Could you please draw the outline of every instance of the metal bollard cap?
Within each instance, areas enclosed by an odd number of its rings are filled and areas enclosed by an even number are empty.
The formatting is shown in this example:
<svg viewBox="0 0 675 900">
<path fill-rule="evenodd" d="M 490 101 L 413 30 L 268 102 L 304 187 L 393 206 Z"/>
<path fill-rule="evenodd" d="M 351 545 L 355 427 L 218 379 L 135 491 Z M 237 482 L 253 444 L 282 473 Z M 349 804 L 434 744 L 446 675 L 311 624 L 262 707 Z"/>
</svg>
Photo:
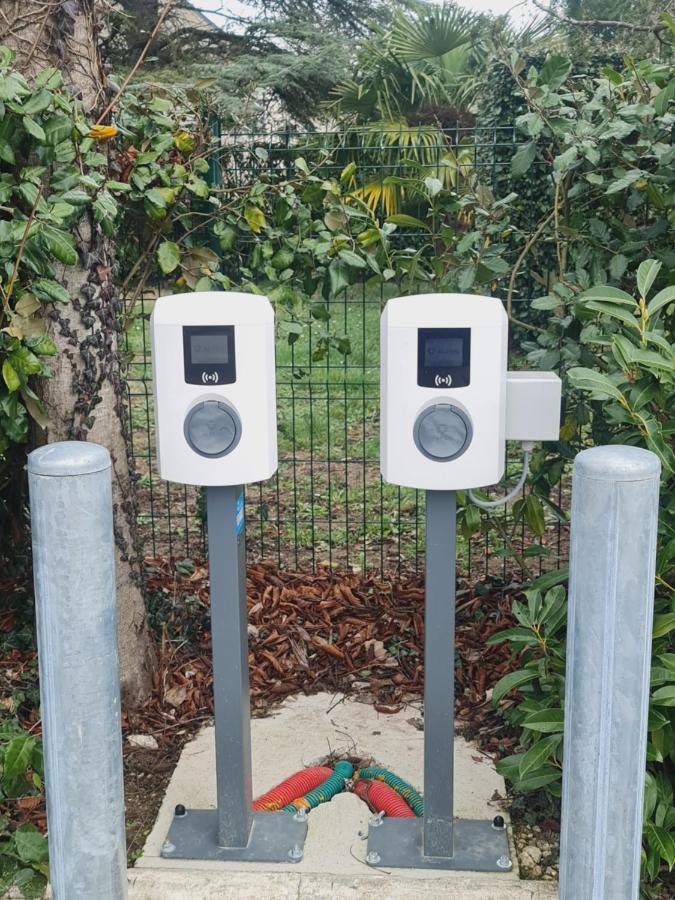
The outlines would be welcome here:
<svg viewBox="0 0 675 900">
<path fill-rule="evenodd" d="M 92 474 L 108 469 L 111 465 L 111 458 L 107 449 L 95 443 L 80 441 L 65 441 L 45 445 L 34 450 L 28 456 L 28 472 L 33 475 L 61 477 L 68 476 L 78 476 Z"/>
<path fill-rule="evenodd" d="M 596 481 L 627 482 L 648 480 L 660 477 L 661 465 L 658 456 L 651 451 L 637 447 L 625 445 L 603 445 L 581 451 L 574 460 L 574 475 Z"/>
</svg>

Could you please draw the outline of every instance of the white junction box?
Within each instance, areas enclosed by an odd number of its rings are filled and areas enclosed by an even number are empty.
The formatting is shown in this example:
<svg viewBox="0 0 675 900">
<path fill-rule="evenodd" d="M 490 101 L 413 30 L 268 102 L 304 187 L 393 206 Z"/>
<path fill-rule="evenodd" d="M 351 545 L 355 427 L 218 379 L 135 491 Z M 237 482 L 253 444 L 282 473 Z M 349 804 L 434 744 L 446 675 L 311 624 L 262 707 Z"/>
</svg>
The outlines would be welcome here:
<svg viewBox="0 0 675 900">
<path fill-rule="evenodd" d="M 161 477 L 169 481 L 209 486 L 238 485 L 268 479 L 277 469 L 277 459 L 274 313 L 268 298 L 254 294 L 233 292 L 200 292 L 160 297 L 156 302 L 151 317 L 153 377 L 158 468 Z"/>
<path fill-rule="evenodd" d="M 506 439 L 521 441 L 555 441 L 559 439 L 562 383 L 558 375 L 549 371 L 508 371 L 507 376 L 506 407 Z"/>
<path fill-rule="evenodd" d="M 381 318 L 381 471 L 385 480 L 395 484 L 429 490 L 455 490 L 496 484 L 504 474 L 507 349 L 508 326 L 506 312 L 498 299 L 470 295 L 437 293 L 389 299 Z"/>
</svg>

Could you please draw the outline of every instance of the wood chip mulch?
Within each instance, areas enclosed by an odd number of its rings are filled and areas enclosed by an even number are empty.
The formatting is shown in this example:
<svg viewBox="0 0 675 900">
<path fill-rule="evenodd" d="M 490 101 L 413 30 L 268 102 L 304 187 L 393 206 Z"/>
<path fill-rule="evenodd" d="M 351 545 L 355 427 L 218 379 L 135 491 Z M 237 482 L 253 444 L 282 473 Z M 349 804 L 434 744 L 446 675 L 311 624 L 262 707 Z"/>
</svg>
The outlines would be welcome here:
<svg viewBox="0 0 675 900">
<path fill-rule="evenodd" d="M 395 582 L 357 574 L 337 574 L 326 571 L 313 574 L 280 571 L 273 566 L 262 563 L 248 567 L 247 588 L 249 615 L 249 657 L 252 715 L 265 715 L 270 707 L 294 693 L 334 692 L 361 693 L 382 713 L 395 713 L 408 704 L 420 705 L 423 689 L 424 594 L 421 576 L 407 577 Z M 155 696 L 144 709 L 131 715 L 126 729 L 154 735 L 160 744 L 171 743 L 173 735 L 191 732 L 212 713 L 211 641 L 208 616 L 209 592 L 207 567 L 195 562 L 186 573 L 170 559 L 148 559 L 148 589 L 156 599 L 155 612 L 163 634 L 160 671 L 155 674 Z M 511 752 L 515 743 L 489 703 L 491 686 L 515 665 L 507 646 L 486 647 L 486 639 L 495 632 L 512 626 L 511 604 L 516 585 L 501 587 L 480 583 L 471 586 L 459 584 L 457 595 L 456 658 L 456 716 L 489 753 Z"/>
</svg>

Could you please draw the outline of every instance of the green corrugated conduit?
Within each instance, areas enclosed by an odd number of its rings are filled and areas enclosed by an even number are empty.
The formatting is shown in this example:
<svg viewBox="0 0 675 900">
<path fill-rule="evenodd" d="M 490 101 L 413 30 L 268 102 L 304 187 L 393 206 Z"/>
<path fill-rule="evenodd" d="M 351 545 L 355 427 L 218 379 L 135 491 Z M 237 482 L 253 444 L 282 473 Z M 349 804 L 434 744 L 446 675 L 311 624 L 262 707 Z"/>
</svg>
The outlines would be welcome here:
<svg viewBox="0 0 675 900">
<path fill-rule="evenodd" d="M 377 780 L 382 781 L 395 790 L 400 796 L 404 798 L 414 812 L 416 816 L 421 817 L 424 811 L 424 804 L 422 796 L 412 786 L 390 771 L 380 767 L 368 767 L 360 769 L 356 772 L 355 779 L 360 779 Z"/>
<path fill-rule="evenodd" d="M 317 787 L 282 808 L 286 811 L 294 813 L 302 809 L 309 811 L 322 803 L 330 801 L 334 796 L 344 790 L 347 781 L 353 777 L 354 781 L 358 780 L 383 782 L 393 789 L 406 801 L 417 817 L 422 817 L 424 809 L 423 797 L 411 785 L 387 769 L 374 766 L 362 768 L 354 772 L 353 766 L 348 761 L 339 761 L 335 766 L 333 773 Z"/>
<path fill-rule="evenodd" d="M 339 761 L 335 766 L 334 771 L 321 785 L 284 807 L 284 810 L 294 813 L 301 809 L 310 810 L 322 803 L 331 800 L 333 796 L 344 790 L 346 781 L 353 777 L 353 767 L 348 761 Z"/>
</svg>

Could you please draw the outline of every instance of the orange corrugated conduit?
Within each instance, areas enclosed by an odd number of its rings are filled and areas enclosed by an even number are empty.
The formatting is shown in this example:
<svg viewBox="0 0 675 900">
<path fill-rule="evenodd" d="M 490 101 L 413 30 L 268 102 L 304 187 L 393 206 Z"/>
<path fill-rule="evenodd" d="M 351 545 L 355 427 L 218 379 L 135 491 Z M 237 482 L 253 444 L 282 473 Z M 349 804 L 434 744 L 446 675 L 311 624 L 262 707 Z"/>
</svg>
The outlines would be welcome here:
<svg viewBox="0 0 675 900">
<path fill-rule="evenodd" d="M 254 811 L 278 811 L 323 784 L 333 773 L 332 768 L 321 766 L 304 769 L 294 774 L 253 801 L 252 807 Z"/>
<path fill-rule="evenodd" d="M 395 817 L 416 818 L 415 813 L 401 796 L 392 788 L 383 782 L 360 779 L 354 785 L 354 792 L 369 805 L 374 812 L 384 812 L 386 816 Z"/>
</svg>

